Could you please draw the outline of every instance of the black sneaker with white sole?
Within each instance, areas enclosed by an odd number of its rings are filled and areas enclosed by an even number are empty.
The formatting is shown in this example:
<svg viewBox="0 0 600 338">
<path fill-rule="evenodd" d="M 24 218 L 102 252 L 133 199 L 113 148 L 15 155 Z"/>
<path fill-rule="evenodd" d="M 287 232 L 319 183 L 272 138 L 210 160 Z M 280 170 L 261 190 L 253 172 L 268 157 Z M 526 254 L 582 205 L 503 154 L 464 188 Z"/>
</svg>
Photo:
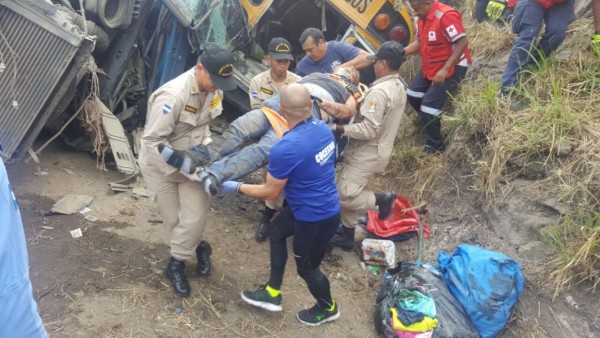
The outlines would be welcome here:
<svg viewBox="0 0 600 338">
<path fill-rule="evenodd" d="M 307 325 L 312 326 L 316 326 L 326 322 L 333 321 L 340 317 L 340 312 L 337 303 L 334 303 L 334 309 L 330 311 L 324 309 L 318 304 L 316 304 L 312 307 L 308 309 L 303 310 L 297 313 L 297 317 L 299 321 Z"/>
<path fill-rule="evenodd" d="M 249 304 L 266 310 L 275 312 L 282 311 L 282 297 L 280 293 L 278 296 L 272 297 L 266 289 L 266 284 L 254 291 L 245 290 L 241 293 L 241 297 L 245 302 Z"/>
</svg>

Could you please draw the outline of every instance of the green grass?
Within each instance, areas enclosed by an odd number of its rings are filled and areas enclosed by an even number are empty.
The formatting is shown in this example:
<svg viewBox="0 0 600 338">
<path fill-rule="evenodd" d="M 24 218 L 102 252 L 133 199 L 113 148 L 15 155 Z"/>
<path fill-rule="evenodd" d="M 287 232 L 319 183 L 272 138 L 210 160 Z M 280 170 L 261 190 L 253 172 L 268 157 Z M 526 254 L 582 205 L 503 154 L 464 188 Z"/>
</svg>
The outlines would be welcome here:
<svg viewBox="0 0 600 338">
<path fill-rule="evenodd" d="M 550 264 L 556 294 L 574 284 L 586 281 L 596 287 L 600 281 L 600 61 L 594 53 L 588 51 L 590 20 L 579 20 L 570 27 L 571 34 L 564 44 L 571 54 L 566 58 L 542 58 L 533 68 L 526 70 L 516 91 L 517 99 L 499 96 L 499 76 L 482 73 L 469 75 L 461 86 L 459 94 L 453 98 L 453 113 L 444 116 L 443 129 L 450 146 L 442 157 L 424 157 L 420 152 L 418 128 L 406 128 L 401 130 L 390 166 L 393 171 L 413 172 L 402 185 L 413 196 L 422 199 L 433 193 L 446 174 L 458 168 L 474 177 L 473 189 L 481 194 L 488 206 L 496 202 L 502 183 L 514 179 L 520 172 L 509 164 L 518 160 L 526 166 L 528 159 L 535 159 L 543 164 L 549 174 L 545 179 L 567 207 L 567 212 L 557 224 L 542 231 L 543 240 L 557 250 L 557 254 Z M 484 62 L 498 58 L 497 52 L 507 52 L 513 37 L 497 37 L 508 30 L 488 24 L 468 24 L 471 51 Z"/>
</svg>

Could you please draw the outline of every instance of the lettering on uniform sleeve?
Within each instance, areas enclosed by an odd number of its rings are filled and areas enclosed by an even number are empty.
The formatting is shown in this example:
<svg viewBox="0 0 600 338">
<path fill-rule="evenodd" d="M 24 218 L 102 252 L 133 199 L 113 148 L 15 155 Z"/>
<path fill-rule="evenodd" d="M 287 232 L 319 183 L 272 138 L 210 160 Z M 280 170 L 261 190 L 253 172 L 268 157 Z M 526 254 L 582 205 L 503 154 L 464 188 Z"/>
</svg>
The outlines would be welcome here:
<svg viewBox="0 0 600 338">
<path fill-rule="evenodd" d="M 170 113 L 173 107 L 173 104 L 168 102 L 163 105 L 163 109 L 162 110 L 163 114 L 167 114 Z"/>
<path fill-rule="evenodd" d="M 210 103 L 209 107 L 211 108 L 209 109 L 212 109 L 216 107 L 217 105 L 221 103 L 221 98 L 220 96 L 216 96 Z"/>
<path fill-rule="evenodd" d="M 456 29 L 454 24 L 450 24 L 446 29 L 446 33 L 447 32 L 450 39 L 451 39 L 457 35 L 458 33 L 458 31 Z"/>
<path fill-rule="evenodd" d="M 371 103 L 370 101 L 369 107 L 367 111 L 369 113 L 375 113 L 376 111 L 377 106 L 377 102 L 373 101 Z"/>
</svg>

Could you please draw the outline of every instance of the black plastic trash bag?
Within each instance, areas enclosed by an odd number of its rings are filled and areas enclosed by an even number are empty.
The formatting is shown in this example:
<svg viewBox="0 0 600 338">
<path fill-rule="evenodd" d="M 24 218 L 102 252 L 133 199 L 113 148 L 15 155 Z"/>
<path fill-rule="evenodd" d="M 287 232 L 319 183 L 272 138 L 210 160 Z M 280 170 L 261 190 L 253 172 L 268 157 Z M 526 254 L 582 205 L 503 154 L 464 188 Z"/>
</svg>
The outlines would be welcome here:
<svg viewBox="0 0 600 338">
<path fill-rule="evenodd" d="M 394 331 L 390 325 L 391 317 L 390 309 L 398 300 L 398 292 L 402 289 L 409 289 L 417 284 L 423 286 L 428 296 L 435 301 L 438 323 L 433 333 L 433 337 L 456 338 L 476 338 L 480 337 L 461 305 L 451 294 L 444 281 L 442 274 L 435 267 L 430 269 L 407 262 L 399 262 L 394 268 L 386 270 L 383 277 L 383 282 L 378 296 L 374 315 L 376 331 L 380 334 L 389 337 L 395 337 Z"/>
</svg>

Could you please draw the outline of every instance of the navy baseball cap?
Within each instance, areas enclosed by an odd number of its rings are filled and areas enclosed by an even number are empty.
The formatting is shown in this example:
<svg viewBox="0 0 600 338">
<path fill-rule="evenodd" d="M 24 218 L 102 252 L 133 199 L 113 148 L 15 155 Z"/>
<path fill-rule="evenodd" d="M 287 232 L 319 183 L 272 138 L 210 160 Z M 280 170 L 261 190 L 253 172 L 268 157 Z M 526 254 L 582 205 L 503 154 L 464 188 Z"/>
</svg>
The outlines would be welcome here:
<svg viewBox="0 0 600 338">
<path fill-rule="evenodd" d="M 277 37 L 270 40 L 268 47 L 268 53 L 273 59 L 278 60 L 293 60 L 293 57 L 291 53 L 291 46 L 288 40 L 283 38 Z"/>
<path fill-rule="evenodd" d="M 200 60 L 201 63 L 208 72 L 213 83 L 218 89 L 225 91 L 229 91 L 236 88 L 236 84 L 233 75 L 233 70 L 234 58 L 232 54 L 226 50 L 213 43 L 207 43 L 204 47 Z"/>
<path fill-rule="evenodd" d="M 367 56 L 367 60 L 376 60 L 380 59 L 398 61 L 402 62 L 404 59 L 404 47 L 399 43 L 395 41 L 385 41 L 380 47 L 375 54 Z"/>
</svg>

